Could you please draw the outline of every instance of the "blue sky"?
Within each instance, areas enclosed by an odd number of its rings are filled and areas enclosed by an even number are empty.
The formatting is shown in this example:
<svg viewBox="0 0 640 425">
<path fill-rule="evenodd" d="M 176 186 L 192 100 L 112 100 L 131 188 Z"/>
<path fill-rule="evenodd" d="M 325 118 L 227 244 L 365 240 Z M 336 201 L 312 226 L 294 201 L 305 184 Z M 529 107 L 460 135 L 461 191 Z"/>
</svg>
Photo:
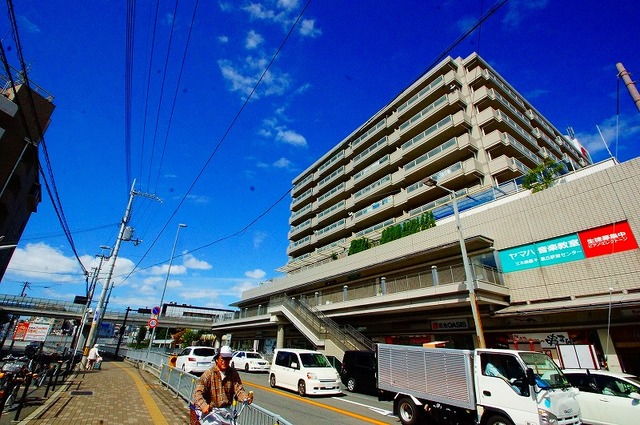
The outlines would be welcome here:
<svg viewBox="0 0 640 425">
<path fill-rule="evenodd" d="M 96 265 L 101 245 L 114 245 L 134 177 L 137 192 L 158 196 L 162 202 L 136 195 L 130 224 L 141 244 L 123 243 L 116 266 L 110 308 L 150 307 L 159 303 L 178 223 L 189 225 L 181 230 L 164 301 L 223 308 L 240 298 L 241 291 L 280 274 L 275 270 L 286 263 L 291 180 L 406 88 L 494 3 L 473 0 L 445 1 L 312 0 L 306 8 L 303 0 L 242 1 L 203 1 L 159 2 L 156 22 L 156 7 L 138 1 L 132 42 L 127 43 L 127 11 L 125 2 L 99 1 L 33 2 L 13 1 L 24 60 L 30 65 L 29 78 L 54 96 L 55 109 L 45 139 L 58 192 L 76 249 L 87 270 Z M 622 62 L 633 77 L 640 75 L 637 23 L 640 16 L 640 2 L 627 0 L 603 7 L 600 3 L 579 1 L 510 0 L 448 54 L 465 57 L 476 50 L 561 131 L 570 125 L 596 161 L 609 157 L 596 126 L 600 128 L 612 152 L 622 161 L 638 156 L 640 116 L 623 84 L 618 82 L 615 62 Z M 28 295 L 69 301 L 85 292 L 85 277 L 65 237 L 46 192 L 42 202 L 27 227 L 0 286 L 0 294 L 19 294 L 25 281 L 29 282 Z M 11 65 L 19 66 L 6 9 L 0 16 L 0 34 Z M 131 89 L 126 91 L 126 45 L 132 46 Z M 130 104 L 130 142 L 126 143 L 125 109 Z M 276 58 L 253 94 L 253 88 L 277 52 Z"/>
</svg>

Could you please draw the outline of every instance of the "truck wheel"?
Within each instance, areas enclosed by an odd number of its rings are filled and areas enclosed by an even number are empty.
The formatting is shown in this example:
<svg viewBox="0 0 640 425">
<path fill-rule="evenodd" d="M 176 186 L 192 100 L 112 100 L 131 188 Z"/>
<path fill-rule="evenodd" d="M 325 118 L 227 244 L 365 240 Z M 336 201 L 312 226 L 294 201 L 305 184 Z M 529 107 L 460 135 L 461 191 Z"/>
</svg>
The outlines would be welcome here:
<svg viewBox="0 0 640 425">
<path fill-rule="evenodd" d="M 271 374 L 269 382 L 271 387 L 274 388 L 276 387 L 276 379 L 275 374 Z"/>
<path fill-rule="evenodd" d="M 501 415 L 495 415 L 491 417 L 488 420 L 486 425 L 512 425 L 512 422 L 508 419 L 504 417 Z"/>
<path fill-rule="evenodd" d="M 301 379 L 298 383 L 298 392 L 300 396 L 304 397 L 306 394 L 306 385 L 304 381 L 302 380 Z"/>
<path fill-rule="evenodd" d="M 356 383 L 356 379 L 352 377 L 350 377 L 347 382 L 346 386 L 348 391 L 353 392 L 355 391 L 357 386 Z"/>
<path fill-rule="evenodd" d="M 398 414 L 399 418 L 403 425 L 415 425 L 421 422 L 421 412 L 419 407 L 414 402 L 410 397 L 402 397 L 398 402 Z"/>
</svg>

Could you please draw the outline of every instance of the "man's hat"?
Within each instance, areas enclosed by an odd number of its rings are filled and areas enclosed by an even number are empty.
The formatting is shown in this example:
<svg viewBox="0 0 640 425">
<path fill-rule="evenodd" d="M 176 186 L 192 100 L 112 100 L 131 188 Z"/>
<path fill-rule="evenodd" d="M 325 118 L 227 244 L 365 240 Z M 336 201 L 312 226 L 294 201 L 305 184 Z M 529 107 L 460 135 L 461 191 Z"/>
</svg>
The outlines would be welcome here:
<svg viewBox="0 0 640 425">
<path fill-rule="evenodd" d="M 221 356 L 223 358 L 231 358 L 233 355 L 233 353 L 230 347 L 228 346 L 222 346 L 218 351 L 216 358 Z"/>
</svg>

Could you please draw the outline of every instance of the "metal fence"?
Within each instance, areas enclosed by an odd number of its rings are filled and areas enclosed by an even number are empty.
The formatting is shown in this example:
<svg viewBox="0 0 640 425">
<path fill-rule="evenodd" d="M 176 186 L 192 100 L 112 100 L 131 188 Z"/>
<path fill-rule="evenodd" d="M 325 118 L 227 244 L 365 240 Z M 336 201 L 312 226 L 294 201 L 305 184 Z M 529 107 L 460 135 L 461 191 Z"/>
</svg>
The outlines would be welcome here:
<svg viewBox="0 0 640 425">
<path fill-rule="evenodd" d="M 169 355 L 165 353 L 145 350 L 133 350 L 124 348 L 120 350 L 121 355 L 127 359 L 138 363 L 142 369 L 148 370 L 159 378 L 160 382 L 182 399 L 188 404 L 191 400 L 192 396 L 198 377 L 174 367 L 169 366 Z M 238 425 L 293 425 L 281 417 L 253 403 L 244 408 L 238 420 Z M 113 354 L 115 347 L 103 346 L 104 350 Z"/>
</svg>

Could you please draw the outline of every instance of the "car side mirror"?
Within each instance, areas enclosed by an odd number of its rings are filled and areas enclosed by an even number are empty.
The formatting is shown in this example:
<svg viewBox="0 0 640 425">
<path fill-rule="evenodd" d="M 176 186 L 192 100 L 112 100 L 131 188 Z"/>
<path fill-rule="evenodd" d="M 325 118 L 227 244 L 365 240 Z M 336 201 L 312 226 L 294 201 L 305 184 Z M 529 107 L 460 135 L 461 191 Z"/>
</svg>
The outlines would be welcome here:
<svg viewBox="0 0 640 425">
<path fill-rule="evenodd" d="M 290 365 L 290 367 L 294 369 L 298 369 L 299 367 L 298 368 L 298 363 L 296 362 L 292 362 Z"/>
<path fill-rule="evenodd" d="M 629 397 L 635 400 L 640 400 L 640 393 L 636 392 L 631 392 L 629 395 Z"/>
</svg>

